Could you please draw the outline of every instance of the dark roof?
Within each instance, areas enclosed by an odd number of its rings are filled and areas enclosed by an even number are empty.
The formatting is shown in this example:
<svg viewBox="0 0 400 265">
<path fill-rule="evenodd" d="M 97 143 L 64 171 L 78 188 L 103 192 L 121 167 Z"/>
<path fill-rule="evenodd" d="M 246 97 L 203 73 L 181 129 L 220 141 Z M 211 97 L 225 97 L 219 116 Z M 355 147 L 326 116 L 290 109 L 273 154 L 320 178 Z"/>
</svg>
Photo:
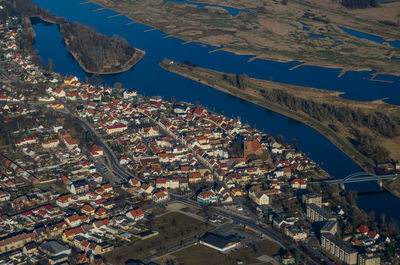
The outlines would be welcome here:
<svg viewBox="0 0 400 265">
<path fill-rule="evenodd" d="M 74 182 L 73 183 L 74 186 L 76 187 L 80 187 L 88 185 L 87 181 L 82 179 L 83 180 L 78 180 Z"/>
<path fill-rule="evenodd" d="M 225 236 L 209 232 L 205 233 L 200 239 L 200 241 L 214 246 L 221 249 L 225 248 L 226 246 L 230 244 L 234 244 L 240 241 L 240 240 L 237 236 L 233 235 Z"/>
<path fill-rule="evenodd" d="M 127 261 L 126 260 L 125 265 L 143 265 L 144 263 L 142 261 L 138 260 L 133 260 L 131 259 Z"/>
</svg>

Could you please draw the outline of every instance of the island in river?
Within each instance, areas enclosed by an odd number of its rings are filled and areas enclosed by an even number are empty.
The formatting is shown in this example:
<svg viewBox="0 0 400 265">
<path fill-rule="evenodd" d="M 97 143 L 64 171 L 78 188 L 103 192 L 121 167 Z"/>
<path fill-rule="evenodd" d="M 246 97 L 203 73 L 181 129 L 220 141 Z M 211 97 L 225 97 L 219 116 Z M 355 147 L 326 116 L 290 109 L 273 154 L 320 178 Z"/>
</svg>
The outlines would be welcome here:
<svg viewBox="0 0 400 265">
<path fill-rule="evenodd" d="M 95 29 L 88 26 L 77 23 L 67 23 L 69 22 L 60 24 L 60 31 L 70 52 L 86 72 L 100 74 L 112 74 L 126 71 L 131 68 L 144 56 L 145 52 L 131 46 L 129 44 L 126 40 L 118 36 L 114 36 L 110 39 L 105 35 L 98 33 Z"/>
<path fill-rule="evenodd" d="M 198 67 L 188 62 L 184 63 L 175 62 L 165 59 L 160 64 L 165 70 L 175 73 L 212 87 L 295 119 L 308 125 L 321 133 L 337 146 L 365 170 L 371 172 L 380 170 L 376 165 L 385 162 L 398 161 L 400 157 L 400 132 L 399 128 L 400 116 L 400 107 L 386 103 L 380 100 L 369 102 L 363 102 L 351 100 L 340 97 L 340 92 L 290 85 L 251 78 L 243 74 L 231 74 Z"/>
<path fill-rule="evenodd" d="M 43 20 L 50 23 L 58 24 L 62 35 L 69 51 L 86 72 L 96 74 L 111 74 L 120 73 L 128 70 L 138 63 L 145 54 L 145 52 L 132 46 L 124 39 L 118 36 L 109 37 L 96 31 L 94 28 L 76 22 L 71 23 L 62 18 L 58 18 L 46 10 L 33 3 L 29 0 L 13 0 L 13 5 L 28 21 L 29 18 L 38 17 Z"/>
</svg>

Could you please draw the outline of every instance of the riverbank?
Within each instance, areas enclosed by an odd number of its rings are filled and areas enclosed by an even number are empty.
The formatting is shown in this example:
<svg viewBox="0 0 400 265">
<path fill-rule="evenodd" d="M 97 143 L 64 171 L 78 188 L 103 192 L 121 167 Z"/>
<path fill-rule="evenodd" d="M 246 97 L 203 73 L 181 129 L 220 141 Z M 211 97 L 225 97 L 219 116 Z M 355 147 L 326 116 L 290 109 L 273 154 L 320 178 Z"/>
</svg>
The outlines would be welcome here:
<svg viewBox="0 0 400 265">
<path fill-rule="evenodd" d="M 218 47 L 222 50 L 240 55 L 249 55 L 254 56 L 258 59 L 280 62 L 298 61 L 308 65 L 341 69 L 352 71 L 374 70 L 381 74 L 400 76 L 399 66 L 397 62 L 391 61 L 388 56 L 392 51 L 397 54 L 400 50 L 392 47 L 357 38 L 344 32 L 341 27 L 353 28 L 360 31 L 381 32 L 385 39 L 392 39 L 399 34 L 396 30 L 368 20 L 349 16 L 337 11 L 344 9 L 334 4 L 323 3 L 311 6 L 306 2 L 300 1 L 290 2 L 286 7 L 268 0 L 268 9 L 254 3 L 245 3 L 240 9 L 249 10 L 233 16 L 226 12 L 215 12 L 205 7 L 199 8 L 189 5 L 155 0 L 150 3 L 134 2 L 119 2 L 112 0 L 90 0 L 89 2 L 96 4 L 124 15 L 133 20 L 152 27 L 174 37 L 181 39 L 187 42 L 198 42 Z M 223 3 L 224 6 L 238 8 L 237 3 L 228 0 Z M 327 18 L 320 18 L 316 14 L 323 11 L 327 13 Z M 286 8 L 291 8 L 292 16 L 288 16 Z M 389 5 L 385 5 L 380 9 L 390 9 Z M 206 3 L 217 4 L 210 0 Z M 268 11 L 268 18 L 264 17 Z"/>
<path fill-rule="evenodd" d="M 295 94 L 300 98 L 311 98 L 319 102 L 333 102 L 338 106 L 346 106 L 348 105 L 370 111 L 377 110 L 384 110 L 389 112 L 398 111 L 398 107 L 387 104 L 381 101 L 365 102 L 351 101 L 340 97 L 341 93 L 333 91 L 321 90 L 312 88 L 300 87 L 273 82 L 249 78 L 249 87 L 244 90 L 238 88 L 223 81 L 224 73 L 197 67 L 189 67 L 182 64 L 173 63 L 170 61 L 163 61 L 160 65 L 163 69 L 183 76 L 192 80 L 206 85 L 212 87 L 229 94 L 235 96 L 299 121 L 318 131 L 339 148 L 362 168 L 366 171 L 374 172 L 375 163 L 369 158 L 359 152 L 351 143 L 348 139 L 351 135 L 341 124 L 340 133 L 333 130 L 328 124 L 317 120 L 300 111 L 294 111 L 272 102 L 268 102 L 258 91 L 272 89 L 288 92 Z M 398 147 L 398 143 L 391 143 Z"/>
</svg>

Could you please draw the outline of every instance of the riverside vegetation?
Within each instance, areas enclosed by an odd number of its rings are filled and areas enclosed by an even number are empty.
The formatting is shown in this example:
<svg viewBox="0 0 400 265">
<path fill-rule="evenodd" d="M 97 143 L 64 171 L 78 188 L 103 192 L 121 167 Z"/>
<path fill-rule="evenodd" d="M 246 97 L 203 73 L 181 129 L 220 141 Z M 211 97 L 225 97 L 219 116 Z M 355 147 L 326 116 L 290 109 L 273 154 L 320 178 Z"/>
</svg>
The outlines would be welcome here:
<svg viewBox="0 0 400 265">
<path fill-rule="evenodd" d="M 188 63 L 178 63 L 167 60 L 163 60 L 160 65 L 165 69 L 191 79 L 252 102 L 300 121 L 312 127 L 324 135 L 366 170 L 373 171 L 377 163 L 395 161 L 400 159 L 400 133 L 399 129 L 400 117 L 400 107 L 380 101 L 362 102 L 350 100 L 340 97 L 340 92 L 290 85 L 250 78 L 244 74 L 229 74 L 198 67 Z"/>
<path fill-rule="evenodd" d="M 400 2 L 380 3 L 377 8 L 356 9 L 356 7 L 368 7 L 374 5 L 374 1 L 368 0 L 261 0 L 247 1 L 225 0 L 198 0 L 185 3 L 162 0 L 135 1 L 131 0 L 90 0 L 90 1 L 123 14 L 135 21 L 151 26 L 164 32 L 169 35 L 182 39 L 188 42 L 197 42 L 209 44 L 234 53 L 254 55 L 260 59 L 279 61 L 300 61 L 310 65 L 315 65 L 353 70 L 373 69 L 380 73 L 400 75 L 400 61 L 391 58 L 400 58 L 400 49 L 385 43 L 379 43 L 353 36 L 344 31 L 343 27 L 379 36 L 387 41 L 397 40 L 400 35 L 399 18 Z M 225 7 L 234 8 L 240 10 L 237 14 L 228 12 Z M 205 6 L 197 7 L 197 2 Z"/>
<path fill-rule="evenodd" d="M 13 0 L 14 12 L 20 12 L 26 19 L 37 17 L 47 22 L 58 24 L 68 49 L 84 70 L 89 73 L 102 74 L 112 74 L 126 71 L 133 67 L 145 54 L 145 52 L 133 47 L 123 38 L 115 35 L 111 38 L 103 34 L 97 32 L 94 28 L 78 23 L 71 23 L 62 18 L 56 17 L 48 11 L 31 2 L 30 0 Z M 33 30 L 30 30 L 31 38 L 33 44 Z"/>
</svg>

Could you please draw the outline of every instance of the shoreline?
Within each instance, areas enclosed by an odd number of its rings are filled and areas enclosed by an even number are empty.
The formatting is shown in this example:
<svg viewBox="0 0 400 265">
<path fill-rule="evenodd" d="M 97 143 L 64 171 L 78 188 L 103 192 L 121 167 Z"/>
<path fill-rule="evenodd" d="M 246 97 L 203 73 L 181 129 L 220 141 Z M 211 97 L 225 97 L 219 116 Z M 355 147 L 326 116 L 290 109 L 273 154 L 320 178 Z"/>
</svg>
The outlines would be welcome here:
<svg viewBox="0 0 400 265">
<path fill-rule="evenodd" d="M 103 5 L 95 0 L 87 0 L 87 2 L 100 6 L 106 9 L 111 10 L 125 16 L 131 20 L 135 23 L 140 23 L 144 25 L 150 26 L 154 29 L 151 30 L 158 30 L 164 33 L 169 37 L 173 37 L 185 41 L 185 43 L 195 42 L 216 47 L 216 51 L 224 51 L 232 53 L 236 55 L 240 55 L 255 56 L 249 59 L 255 60 L 257 59 L 267 61 L 286 63 L 289 62 L 298 62 L 304 65 L 324 68 L 343 70 L 346 69 L 346 72 L 355 71 L 353 72 L 368 71 L 372 72 L 377 70 L 363 67 L 357 67 L 343 66 L 334 64 L 330 64 L 326 62 L 306 62 L 293 59 L 285 58 L 278 58 L 265 56 L 265 58 L 259 54 L 248 52 L 243 51 L 239 51 L 232 49 L 226 48 L 220 45 L 214 43 L 208 42 L 202 42 L 195 40 L 185 39 L 181 37 L 178 37 L 174 34 L 168 33 L 164 31 L 160 28 L 156 26 L 147 24 L 143 22 L 137 21 L 135 20 L 126 13 L 119 11 L 114 8 Z M 396 72 L 377 72 L 378 75 L 390 75 L 400 77 L 400 71 Z"/>
<path fill-rule="evenodd" d="M 187 74 L 172 70 L 160 64 L 160 67 L 167 71 L 177 74 L 196 82 L 201 83 L 208 86 L 228 94 L 239 98 L 247 101 L 285 116 L 296 120 L 310 127 L 315 130 L 321 134 L 331 142 L 351 159 L 362 169 L 367 172 L 373 172 L 372 165 L 365 165 L 361 160 L 357 159 L 354 153 L 359 153 L 353 147 L 347 146 L 343 146 L 334 136 L 330 135 L 318 127 L 326 127 L 323 123 L 318 126 L 310 121 L 309 121 L 304 117 L 303 119 L 297 115 L 293 114 L 288 111 L 283 110 L 280 106 L 272 103 L 268 104 L 257 102 L 256 98 L 252 100 L 248 98 L 252 96 L 250 95 L 247 97 L 235 93 L 215 84 L 211 84 L 208 82 L 198 78 L 196 78 Z M 349 149 L 353 149 L 351 153 Z"/>
</svg>

